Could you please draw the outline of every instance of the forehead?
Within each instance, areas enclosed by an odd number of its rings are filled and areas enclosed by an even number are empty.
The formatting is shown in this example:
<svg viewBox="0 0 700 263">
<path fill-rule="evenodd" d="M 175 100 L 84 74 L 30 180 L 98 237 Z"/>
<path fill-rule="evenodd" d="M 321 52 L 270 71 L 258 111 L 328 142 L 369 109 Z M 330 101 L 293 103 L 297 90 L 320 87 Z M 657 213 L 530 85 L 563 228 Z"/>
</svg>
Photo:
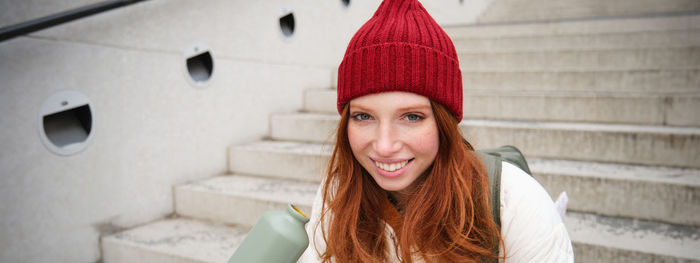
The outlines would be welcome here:
<svg viewBox="0 0 700 263">
<path fill-rule="evenodd" d="M 371 109 L 380 108 L 387 109 L 414 108 L 416 107 L 421 108 L 425 107 L 430 108 L 430 101 L 427 97 L 413 93 L 405 92 L 384 92 L 380 93 L 374 93 L 355 98 L 350 101 L 350 109 L 360 107 L 366 109 Z"/>
</svg>

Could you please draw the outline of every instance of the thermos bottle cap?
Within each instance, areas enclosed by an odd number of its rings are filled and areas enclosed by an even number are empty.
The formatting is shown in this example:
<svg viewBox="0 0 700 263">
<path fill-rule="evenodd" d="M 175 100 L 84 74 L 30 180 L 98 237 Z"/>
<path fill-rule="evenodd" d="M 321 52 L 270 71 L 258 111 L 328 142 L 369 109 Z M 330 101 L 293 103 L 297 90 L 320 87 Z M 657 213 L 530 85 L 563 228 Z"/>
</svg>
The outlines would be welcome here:
<svg viewBox="0 0 700 263">
<path fill-rule="evenodd" d="M 309 221 L 309 219 L 307 215 L 300 209 L 295 206 L 291 203 L 290 203 L 287 208 L 287 212 L 291 215 L 296 219 L 300 221 L 305 224 Z"/>
</svg>

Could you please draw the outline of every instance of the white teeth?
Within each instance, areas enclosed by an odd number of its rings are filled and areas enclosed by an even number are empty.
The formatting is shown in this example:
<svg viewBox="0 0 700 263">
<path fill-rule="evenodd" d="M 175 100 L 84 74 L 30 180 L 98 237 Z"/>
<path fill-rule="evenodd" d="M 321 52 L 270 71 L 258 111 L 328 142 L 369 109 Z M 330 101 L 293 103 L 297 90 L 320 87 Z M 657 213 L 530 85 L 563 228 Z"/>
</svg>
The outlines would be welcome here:
<svg viewBox="0 0 700 263">
<path fill-rule="evenodd" d="M 408 162 L 408 160 L 397 163 L 388 164 L 377 162 L 375 160 L 375 165 L 383 170 L 387 171 L 392 172 L 399 169 L 403 168 Z"/>
</svg>

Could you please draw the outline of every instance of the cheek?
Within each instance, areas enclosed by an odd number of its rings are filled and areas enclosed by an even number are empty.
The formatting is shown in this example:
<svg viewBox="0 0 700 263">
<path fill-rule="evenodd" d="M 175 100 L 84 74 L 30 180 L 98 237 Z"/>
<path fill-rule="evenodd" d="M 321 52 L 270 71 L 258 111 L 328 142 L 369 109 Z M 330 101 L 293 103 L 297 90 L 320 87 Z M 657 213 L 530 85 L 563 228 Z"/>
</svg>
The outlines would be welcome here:
<svg viewBox="0 0 700 263">
<path fill-rule="evenodd" d="M 417 139 L 416 149 L 423 155 L 429 158 L 431 161 L 435 159 L 439 148 L 439 137 L 436 128 L 431 128 L 420 134 L 418 141 Z"/>
<path fill-rule="evenodd" d="M 362 135 L 362 134 L 359 129 L 353 128 L 350 124 L 347 129 L 348 139 L 350 145 L 353 152 L 357 155 L 358 151 L 360 151 L 363 147 L 364 149 L 364 144 L 366 144 L 367 137 Z"/>
</svg>

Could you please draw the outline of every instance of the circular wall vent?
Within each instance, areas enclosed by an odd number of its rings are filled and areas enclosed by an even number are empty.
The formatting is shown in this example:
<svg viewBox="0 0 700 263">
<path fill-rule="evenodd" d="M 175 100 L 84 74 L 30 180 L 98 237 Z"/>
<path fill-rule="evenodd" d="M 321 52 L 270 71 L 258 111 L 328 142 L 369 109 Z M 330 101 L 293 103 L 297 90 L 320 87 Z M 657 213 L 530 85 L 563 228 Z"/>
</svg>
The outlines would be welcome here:
<svg viewBox="0 0 700 263">
<path fill-rule="evenodd" d="M 209 47 L 202 43 L 194 43 L 187 48 L 184 52 L 186 71 L 190 82 L 196 86 L 204 86 L 211 82 L 215 71 L 215 65 L 212 53 Z"/>
<path fill-rule="evenodd" d="M 54 153 L 65 156 L 74 154 L 80 152 L 88 146 L 94 135 L 93 129 L 94 123 L 93 109 L 89 100 L 84 94 L 76 91 L 62 91 L 54 94 L 45 100 L 40 109 L 39 120 L 39 131 L 41 140 L 45 147 Z"/>
<path fill-rule="evenodd" d="M 284 7 L 281 11 L 281 15 L 279 19 L 279 23 L 280 29 L 282 33 L 285 37 L 292 37 L 295 31 L 295 18 L 293 12 L 290 8 Z"/>
</svg>

